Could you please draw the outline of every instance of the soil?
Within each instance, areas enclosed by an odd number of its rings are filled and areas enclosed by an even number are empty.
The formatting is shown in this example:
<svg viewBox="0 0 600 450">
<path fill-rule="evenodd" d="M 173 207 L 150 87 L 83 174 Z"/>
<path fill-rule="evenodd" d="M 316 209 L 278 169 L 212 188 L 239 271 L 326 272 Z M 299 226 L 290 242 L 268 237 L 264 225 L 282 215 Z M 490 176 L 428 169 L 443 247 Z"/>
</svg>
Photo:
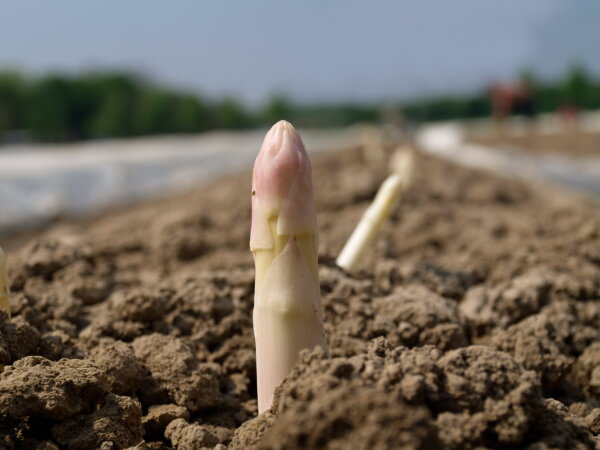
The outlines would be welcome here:
<svg viewBox="0 0 600 450">
<path fill-rule="evenodd" d="M 579 449 L 600 448 L 600 211 L 587 200 L 551 189 L 543 191 L 514 180 L 463 168 L 419 154 L 416 181 L 388 222 L 358 274 L 349 275 L 334 265 L 336 256 L 382 180 L 385 168 L 358 147 L 314 157 L 315 188 L 319 206 L 321 281 L 325 321 L 330 353 L 304 351 L 293 371 L 278 389 L 272 410 L 257 417 L 255 362 L 252 333 L 253 265 L 249 249 L 249 172 L 223 179 L 181 195 L 152 202 L 83 222 L 63 222 L 27 241 L 9 241 L 12 319 L 0 315 L 0 448 L 13 449 L 344 449 Z"/>
<path fill-rule="evenodd" d="M 596 132 L 586 132 L 575 129 L 569 130 L 565 130 L 553 133 L 543 133 L 535 129 L 535 127 L 530 129 L 524 134 L 517 135 L 499 131 L 486 136 L 478 135 L 469 136 L 469 141 L 486 146 L 503 147 L 524 151 L 536 154 L 555 154 L 573 158 L 600 157 L 600 133 Z"/>
</svg>

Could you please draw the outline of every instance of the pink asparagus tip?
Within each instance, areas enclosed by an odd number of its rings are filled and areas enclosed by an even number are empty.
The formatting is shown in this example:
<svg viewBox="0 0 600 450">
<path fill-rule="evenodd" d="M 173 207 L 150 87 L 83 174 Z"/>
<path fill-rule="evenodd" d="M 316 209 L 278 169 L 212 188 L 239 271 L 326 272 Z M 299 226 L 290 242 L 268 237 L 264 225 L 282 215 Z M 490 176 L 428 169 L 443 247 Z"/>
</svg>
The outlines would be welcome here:
<svg viewBox="0 0 600 450">
<path fill-rule="evenodd" d="M 296 177 L 303 172 L 310 172 L 310 163 L 300 136 L 290 123 L 282 120 L 275 124 L 266 135 L 259 153 L 255 161 L 253 177 L 253 189 L 254 197 L 267 204 L 274 209 L 278 209 L 281 203 L 287 196 Z"/>
<path fill-rule="evenodd" d="M 283 120 L 276 123 L 266 135 L 254 165 L 252 195 L 252 208 L 253 212 L 250 245 L 252 249 L 272 248 L 273 243 L 268 221 L 277 216 L 277 233 L 282 234 L 295 234 L 314 231 L 316 220 L 312 190 L 312 173 L 310 161 L 300 135 L 289 122 Z"/>
</svg>

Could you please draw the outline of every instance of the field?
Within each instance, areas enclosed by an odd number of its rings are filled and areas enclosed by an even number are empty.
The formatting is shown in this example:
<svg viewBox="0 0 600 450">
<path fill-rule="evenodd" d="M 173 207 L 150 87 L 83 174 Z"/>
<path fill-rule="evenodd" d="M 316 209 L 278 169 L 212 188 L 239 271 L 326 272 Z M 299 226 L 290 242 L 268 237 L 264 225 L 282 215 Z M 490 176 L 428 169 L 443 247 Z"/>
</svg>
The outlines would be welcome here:
<svg viewBox="0 0 600 450">
<path fill-rule="evenodd" d="M 487 448 L 584 449 L 600 447 L 600 211 L 589 200 L 552 188 L 532 187 L 516 180 L 460 167 L 429 156 L 418 155 L 416 181 L 384 229 L 360 273 L 351 276 L 336 267 L 334 260 L 385 175 L 385 167 L 356 147 L 314 157 L 315 191 L 319 207 L 321 287 L 330 355 L 318 350 L 306 353 L 278 391 L 272 412 L 257 416 L 254 346 L 251 321 L 254 269 L 249 249 L 250 173 L 226 177 L 191 191 L 85 221 L 63 222 L 36 236 L 11 243 L 12 319 L 0 323 L 0 434 L 3 448 L 48 449 L 60 448 L 217 449 L 483 449 Z"/>
<path fill-rule="evenodd" d="M 486 135 L 472 136 L 470 141 L 484 145 L 501 146 L 522 150 L 536 154 L 549 154 L 560 155 L 572 158 L 600 157 L 600 132 L 586 132 L 574 130 L 565 132 L 543 133 L 533 128 L 528 132 L 522 133 L 518 135 L 514 133 L 499 134 L 489 133 Z"/>
</svg>

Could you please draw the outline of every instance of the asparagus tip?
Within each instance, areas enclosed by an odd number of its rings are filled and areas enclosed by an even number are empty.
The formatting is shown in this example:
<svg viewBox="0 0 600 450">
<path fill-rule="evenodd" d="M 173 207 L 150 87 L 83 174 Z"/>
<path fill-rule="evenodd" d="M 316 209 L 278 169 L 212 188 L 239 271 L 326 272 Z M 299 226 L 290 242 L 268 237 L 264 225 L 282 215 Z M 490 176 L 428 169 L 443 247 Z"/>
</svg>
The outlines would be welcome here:
<svg viewBox="0 0 600 450">
<path fill-rule="evenodd" d="M 291 123 L 281 120 L 274 125 L 267 134 L 254 164 L 252 190 L 252 223 L 250 239 L 250 249 L 271 249 L 273 244 L 270 221 L 277 217 L 276 228 L 277 234 L 288 235 L 314 232 L 316 225 L 312 186 L 311 164 L 300 136 Z"/>
</svg>

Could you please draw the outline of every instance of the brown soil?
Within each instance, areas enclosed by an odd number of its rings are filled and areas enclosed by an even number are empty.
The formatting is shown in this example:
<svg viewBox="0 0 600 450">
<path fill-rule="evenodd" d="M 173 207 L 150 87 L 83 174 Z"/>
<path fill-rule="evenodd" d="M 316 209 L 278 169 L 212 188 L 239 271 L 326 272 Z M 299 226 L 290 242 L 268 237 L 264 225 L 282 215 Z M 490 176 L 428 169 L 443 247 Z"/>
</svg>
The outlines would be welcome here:
<svg viewBox="0 0 600 450">
<path fill-rule="evenodd" d="M 600 133 L 585 132 L 574 130 L 548 134 L 541 133 L 532 128 L 526 135 L 512 135 L 501 132 L 487 136 L 470 136 L 468 140 L 475 143 L 497 147 L 507 147 L 512 149 L 541 154 L 561 154 L 561 155 L 575 158 L 579 157 L 600 156 Z"/>
<path fill-rule="evenodd" d="M 487 448 L 586 449 L 600 446 L 600 213 L 588 201 L 555 192 L 540 192 L 516 181 L 462 168 L 420 155 L 416 182 L 384 229 L 359 275 L 351 276 L 336 267 L 333 261 L 384 175 L 367 164 L 359 148 L 315 158 L 315 185 L 320 209 L 322 293 L 330 352 L 307 352 L 277 392 L 272 411 L 257 417 L 255 366 L 252 332 L 253 264 L 248 248 L 249 212 L 249 174 L 226 178 L 185 195 L 157 201 L 91 221 L 59 224 L 22 247 L 13 242 L 11 256 L 12 319 L 0 318 L 0 449 L 121 449 L 227 449 L 483 449 Z"/>
</svg>

